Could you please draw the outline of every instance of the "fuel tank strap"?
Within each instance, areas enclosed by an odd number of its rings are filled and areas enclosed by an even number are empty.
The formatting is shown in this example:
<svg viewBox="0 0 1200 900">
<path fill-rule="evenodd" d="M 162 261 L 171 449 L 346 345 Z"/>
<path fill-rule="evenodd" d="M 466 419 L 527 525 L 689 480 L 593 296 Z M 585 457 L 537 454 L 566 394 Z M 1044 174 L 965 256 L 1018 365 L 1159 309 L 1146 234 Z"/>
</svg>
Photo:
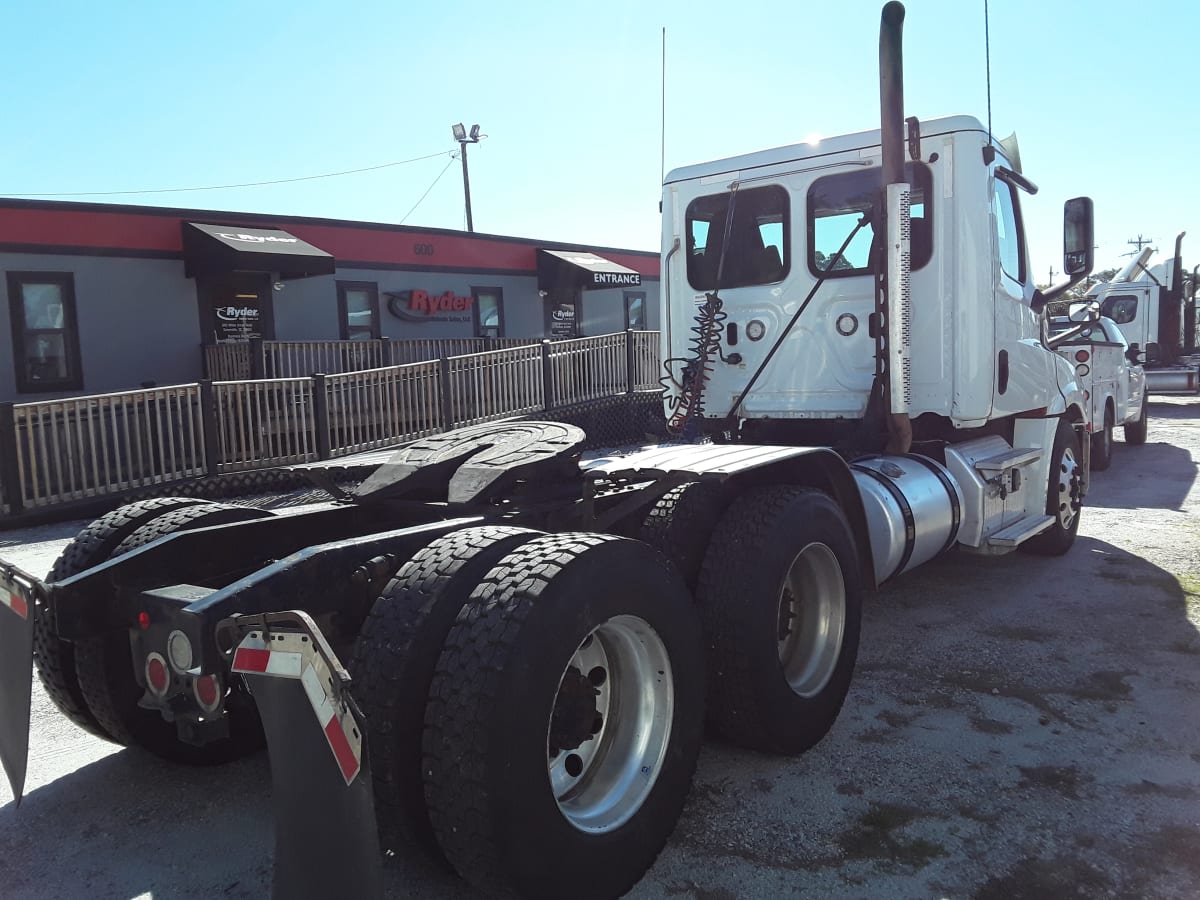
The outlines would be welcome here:
<svg viewBox="0 0 1200 900">
<path fill-rule="evenodd" d="M 903 572 L 911 558 L 916 540 L 916 524 L 912 508 L 908 500 L 891 479 L 882 473 L 870 467 L 856 463 L 850 463 L 851 468 L 870 477 L 884 487 L 887 492 L 893 497 L 902 516 L 905 527 L 905 546 L 900 560 L 892 574 Z"/>
<path fill-rule="evenodd" d="M 948 474 L 943 468 L 934 461 L 919 454 L 909 453 L 904 456 L 929 469 L 940 481 L 948 494 L 951 510 L 951 528 L 944 546 L 940 552 L 945 553 L 954 546 L 957 541 L 961 525 L 962 513 L 961 507 L 955 487 Z"/>
</svg>

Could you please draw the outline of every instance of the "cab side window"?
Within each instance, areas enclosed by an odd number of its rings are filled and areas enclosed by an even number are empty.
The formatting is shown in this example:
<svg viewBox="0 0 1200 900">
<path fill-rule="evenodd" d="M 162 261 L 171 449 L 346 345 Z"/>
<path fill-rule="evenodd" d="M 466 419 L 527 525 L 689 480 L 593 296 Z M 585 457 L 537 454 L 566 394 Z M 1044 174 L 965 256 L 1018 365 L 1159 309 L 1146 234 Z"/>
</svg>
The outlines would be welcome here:
<svg viewBox="0 0 1200 900">
<path fill-rule="evenodd" d="M 1133 295 L 1119 295 L 1107 297 L 1102 304 L 1102 315 L 1106 316 L 1118 325 L 1131 323 L 1136 316 L 1137 308 L 1137 297 Z"/>
<path fill-rule="evenodd" d="M 997 245 L 1001 267 L 1007 276 L 1024 285 L 1026 275 L 1023 243 L 1021 239 L 1020 215 L 1019 208 L 1013 187 L 998 178 L 994 180 L 993 197 L 993 209 L 997 238 Z"/>
</svg>

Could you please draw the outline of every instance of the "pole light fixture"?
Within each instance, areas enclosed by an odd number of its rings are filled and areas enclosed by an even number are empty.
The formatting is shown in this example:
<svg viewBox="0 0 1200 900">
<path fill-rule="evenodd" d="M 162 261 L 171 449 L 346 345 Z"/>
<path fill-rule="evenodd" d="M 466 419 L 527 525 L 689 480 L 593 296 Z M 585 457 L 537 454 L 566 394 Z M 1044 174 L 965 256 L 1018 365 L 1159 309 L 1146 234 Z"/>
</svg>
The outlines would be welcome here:
<svg viewBox="0 0 1200 900">
<path fill-rule="evenodd" d="M 454 138 L 460 145 L 460 151 L 462 163 L 467 227 L 467 232 L 473 232 L 473 223 L 470 194 L 467 153 L 467 143 L 478 143 L 481 137 L 480 132 L 480 126 L 476 124 L 472 125 L 469 133 L 461 122 L 452 126 L 452 133 Z"/>
</svg>

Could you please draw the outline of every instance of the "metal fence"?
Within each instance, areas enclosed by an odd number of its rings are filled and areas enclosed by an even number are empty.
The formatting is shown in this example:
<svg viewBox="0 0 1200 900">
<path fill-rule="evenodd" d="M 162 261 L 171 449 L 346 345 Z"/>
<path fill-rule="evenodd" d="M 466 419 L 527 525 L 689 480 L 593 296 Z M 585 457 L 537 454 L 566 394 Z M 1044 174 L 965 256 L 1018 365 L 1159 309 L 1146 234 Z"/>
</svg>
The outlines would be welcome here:
<svg viewBox="0 0 1200 900">
<path fill-rule="evenodd" d="M 301 463 L 394 445 L 456 427 L 527 414 L 658 387 L 658 332 L 631 332 L 554 342 L 507 341 L 508 347 L 460 354 L 464 342 L 306 342 L 302 345 L 279 342 L 278 364 L 356 365 L 372 360 L 385 344 L 390 354 L 437 354 L 425 361 L 295 377 L 212 379 L 196 384 L 30 403 L 0 403 L 0 512 L 8 514 L 206 475 Z M 236 368 L 239 363 L 233 354 L 216 355 L 208 362 Z"/>
<path fill-rule="evenodd" d="M 312 380 L 307 377 L 256 381 L 219 382 L 211 385 L 214 402 L 210 411 L 216 427 L 216 473 L 304 462 L 319 458 L 315 430 L 317 421 Z"/>
<path fill-rule="evenodd" d="M 543 374 L 543 350 L 540 344 L 450 358 L 446 362 L 446 420 L 456 427 L 532 412 L 546 408 Z"/>
<path fill-rule="evenodd" d="M 338 456 L 402 443 L 440 431 L 442 424 L 441 400 L 442 384 L 439 362 L 426 362 L 319 377 L 326 405 L 324 439 L 329 456 Z"/>
<path fill-rule="evenodd" d="M 273 378 L 307 377 L 316 374 L 336 374 L 368 370 L 516 347 L 541 344 L 539 339 L 509 338 L 456 338 L 452 339 L 321 341 L 271 341 L 255 340 L 202 345 L 203 370 L 207 379 L 222 381 Z"/>
<path fill-rule="evenodd" d="M 69 399 L 0 405 L 0 470 L 5 508 L 35 507 L 98 496 L 206 474 L 199 390 L 198 384 Z"/>
</svg>

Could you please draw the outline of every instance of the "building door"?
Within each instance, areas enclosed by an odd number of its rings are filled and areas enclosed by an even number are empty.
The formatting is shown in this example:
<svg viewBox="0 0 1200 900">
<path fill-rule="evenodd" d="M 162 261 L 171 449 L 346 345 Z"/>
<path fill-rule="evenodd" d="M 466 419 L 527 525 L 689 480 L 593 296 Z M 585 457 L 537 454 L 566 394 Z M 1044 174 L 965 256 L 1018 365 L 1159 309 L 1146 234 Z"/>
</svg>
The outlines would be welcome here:
<svg viewBox="0 0 1200 900">
<path fill-rule="evenodd" d="M 274 328 L 272 280 L 269 273 L 247 272 L 234 272 L 221 275 L 200 276 L 197 281 L 202 343 L 207 344 L 235 341 L 246 341 L 256 338 L 272 341 L 275 337 Z"/>
<path fill-rule="evenodd" d="M 553 341 L 578 337 L 578 291 L 552 292 L 545 300 L 545 336 Z"/>
</svg>

